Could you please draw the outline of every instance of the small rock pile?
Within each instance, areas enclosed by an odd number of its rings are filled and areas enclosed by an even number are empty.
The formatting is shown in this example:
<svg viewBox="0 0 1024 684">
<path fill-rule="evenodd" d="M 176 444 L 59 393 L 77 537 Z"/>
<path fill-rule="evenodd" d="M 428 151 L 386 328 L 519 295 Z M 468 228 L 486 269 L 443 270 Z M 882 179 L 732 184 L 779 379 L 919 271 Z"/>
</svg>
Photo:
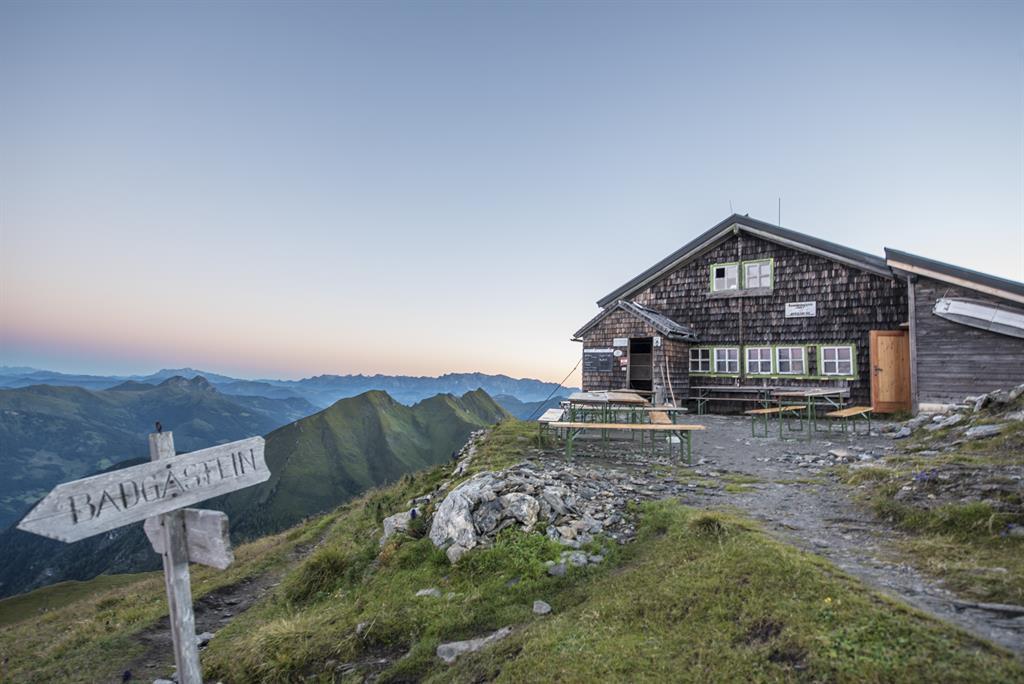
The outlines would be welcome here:
<svg viewBox="0 0 1024 684">
<path fill-rule="evenodd" d="M 530 532 L 545 523 L 547 537 L 577 550 L 600 534 L 624 544 L 636 535 L 626 510 L 627 504 L 677 493 L 687 489 L 672 478 L 656 478 L 636 475 L 613 468 L 592 468 L 572 463 L 553 464 L 540 463 L 522 463 L 502 471 L 480 473 L 453 489 L 436 508 L 430 531 L 430 538 L 437 547 L 444 548 L 450 561 L 455 563 L 467 550 L 489 544 L 502 529 L 514 526 Z"/>
<path fill-rule="evenodd" d="M 934 414 L 922 413 L 901 425 L 896 427 L 893 439 L 902 439 L 910 437 L 920 429 L 928 433 L 934 433 L 949 428 L 953 440 L 961 439 L 968 440 L 983 439 L 1000 434 L 1010 425 L 1017 421 L 1024 421 L 1024 409 L 1018 400 L 1024 395 L 1024 383 L 1009 390 L 997 390 L 983 395 L 966 397 L 962 403 L 953 406 L 941 413 Z M 982 419 L 995 419 L 1001 422 L 978 424 Z"/>
</svg>

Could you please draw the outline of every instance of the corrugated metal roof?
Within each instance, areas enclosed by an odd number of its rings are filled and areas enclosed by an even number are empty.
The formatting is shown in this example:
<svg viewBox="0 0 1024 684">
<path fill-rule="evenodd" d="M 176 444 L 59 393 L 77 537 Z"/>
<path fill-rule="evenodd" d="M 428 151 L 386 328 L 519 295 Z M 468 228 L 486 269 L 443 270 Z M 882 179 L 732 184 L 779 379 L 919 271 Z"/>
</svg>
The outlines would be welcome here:
<svg viewBox="0 0 1024 684">
<path fill-rule="evenodd" d="M 627 300 L 618 300 L 612 305 L 607 307 L 575 333 L 572 337 L 577 338 L 593 327 L 608 315 L 617 310 L 623 310 L 637 317 L 646 322 L 663 335 L 672 339 L 691 340 L 697 340 L 696 333 L 688 327 L 681 324 L 654 310 Z"/>
<path fill-rule="evenodd" d="M 932 272 L 941 280 L 942 276 L 972 283 L 1016 296 L 1010 298 L 1017 302 L 1019 297 L 1024 297 L 1024 283 L 987 274 L 890 248 L 885 248 L 887 264 L 894 269 L 901 270 L 894 262 L 907 265 Z M 991 292 L 998 297 L 998 292 Z"/>
<path fill-rule="evenodd" d="M 603 308 L 616 300 L 630 296 L 673 269 L 695 257 L 718 242 L 728 237 L 734 229 L 798 249 L 818 254 L 885 277 L 892 277 L 884 258 L 745 216 L 733 214 L 637 276 L 596 302 Z"/>
</svg>

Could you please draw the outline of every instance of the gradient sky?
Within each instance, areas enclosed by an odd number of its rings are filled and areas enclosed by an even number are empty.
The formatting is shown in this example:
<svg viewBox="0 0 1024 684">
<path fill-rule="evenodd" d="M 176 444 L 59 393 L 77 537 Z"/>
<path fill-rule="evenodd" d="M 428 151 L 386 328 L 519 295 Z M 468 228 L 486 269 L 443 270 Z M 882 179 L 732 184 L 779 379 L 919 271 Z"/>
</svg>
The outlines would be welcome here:
<svg viewBox="0 0 1024 684">
<path fill-rule="evenodd" d="M 65 371 L 130 373 L 186 365 L 248 377 L 290 377 L 349 372 L 425 374 L 475 370 L 560 380 L 580 358 L 570 333 L 595 314 L 597 299 L 734 211 L 775 222 L 780 195 L 782 225 L 878 254 L 886 245 L 1007 277 L 1024 280 L 1024 3 L 436 3 L 49 3 L 0 1 L 0 364 L 41 366 Z"/>
</svg>

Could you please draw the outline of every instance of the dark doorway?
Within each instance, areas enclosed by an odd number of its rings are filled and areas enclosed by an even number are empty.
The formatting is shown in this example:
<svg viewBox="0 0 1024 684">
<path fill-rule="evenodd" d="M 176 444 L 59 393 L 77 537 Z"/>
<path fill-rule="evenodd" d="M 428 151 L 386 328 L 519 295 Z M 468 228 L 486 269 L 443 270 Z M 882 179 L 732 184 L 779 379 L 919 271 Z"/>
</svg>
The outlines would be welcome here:
<svg viewBox="0 0 1024 684">
<path fill-rule="evenodd" d="M 649 338 L 630 338 L 629 345 L 628 380 L 628 389 L 652 392 L 652 363 L 653 341 Z"/>
</svg>

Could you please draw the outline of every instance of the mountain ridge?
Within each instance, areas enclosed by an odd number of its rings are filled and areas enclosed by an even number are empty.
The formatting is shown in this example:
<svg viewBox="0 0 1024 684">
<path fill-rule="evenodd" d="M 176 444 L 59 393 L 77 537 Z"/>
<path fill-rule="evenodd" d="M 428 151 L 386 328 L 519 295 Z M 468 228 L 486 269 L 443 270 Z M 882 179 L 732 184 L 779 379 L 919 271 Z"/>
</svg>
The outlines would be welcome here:
<svg viewBox="0 0 1024 684">
<path fill-rule="evenodd" d="M 560 388 L 558 384 L 530 378 L 516 378 L 503 374 L 488 374 L 479 372 L 447 373 L 436 376 L 424 376 L 373 374 L 322 374 L 294 380 L 234 378 L 226 375 L 191 368 L 165 369 L 146 375 L 109 376 L 72 374 L 22 367 L 0 367 L 0 388 L 14 388 L 42 384 L 84 387 L 90 389 L 107 389 L 129 382 L 156 384 L 176 375 L 187 378 L 202 376 L 224 394 L 254 396 L 279 399 L 294 397 L 304 398 L 318 408 L 325 408 L 340 399 L 376 389 L 387 391 L 397 401 L 409 405 L 440 393 L 461 394 L 482 387 L 490 396 L 509 395 L 523 402 L 541 401 Z M 574 391 L 572 387 L 561 388 L 562 394 Z"/>
<path fill-rule="evenodd" d="M 460 396 L 439 395 L 407 407 L 380 390 L 340 400 L 332 406 L 266 433 L 266 461 L 273 475 L 266 483 L 203 502 L 202 507 L 223 510 L 230 516 L 233 540 L 251 539 L 279 531 L 310 516 L 329 510 L 373 487 L 391 483 L 405 475 L 447 461 L 473 432 L 510 416 L 481 389 Z M 104 572 L 131 572 L 156 569 L 160 565 L 138 523 L 68 545 L 19 531 L 13 525 L 0 534 L 0 556 L 7 560 L 0 568 L 0 597 L 67 579 L 85 580 Z M 173 381 L 166 387 L 176 390 L 186 385 L 203 385 L 204 381 Z M 178 452 L 188 450 L 174 434 Z M 175 432 L 174 422 L 164 426 Z M 139 459 L 118 466 L 144 461 Z"/>
</svg>

